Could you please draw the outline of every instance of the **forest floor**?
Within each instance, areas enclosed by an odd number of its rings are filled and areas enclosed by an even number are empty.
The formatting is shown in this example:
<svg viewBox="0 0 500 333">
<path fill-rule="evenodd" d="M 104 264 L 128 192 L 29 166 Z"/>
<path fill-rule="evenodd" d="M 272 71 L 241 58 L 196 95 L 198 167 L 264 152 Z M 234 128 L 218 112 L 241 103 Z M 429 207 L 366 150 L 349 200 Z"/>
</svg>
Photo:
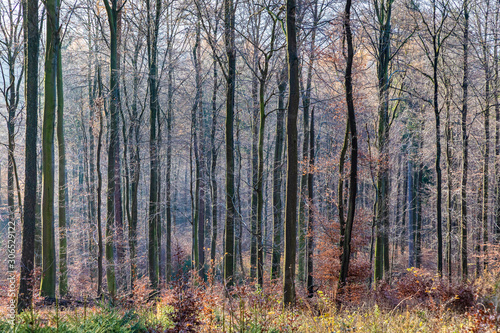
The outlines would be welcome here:
<svg viewBox="0 0 500 333">
<path fill-rule="evenodd" d="M 36 300 L 34 309 L 16 317 L 14 327 L 5 319 L 0 319 L 0 332 L 191 332 L 388 332 L 500 332 L 500 316 L 497 311 L 500 304 L 500 274 L 487 274 L 480 280 L 470 284 L 450 284 L 423 271 L 412 269 L 392 285 L 382 285 L 377 292 L 370 292 L 360 284 L 347 289 L 338 298 L 328 289 L 318 291 L 312 299 L 298 292 L 296 308 L 284 309 L 281 302 L 280 284 L 266 282 L 263 290 L 247 284 L 235 287 L 228 298 L 224 289 L 220 284 L 209 285 L 185 283 L 162 291 L 156 302 L 148 301 L 148 288 L 136 288 L 134 295 L 117 300 L 114 307 L 108 302 L 83 299 L 63 299 L 58 306 L 45 306 L 41 300 Z M 2 306 L 0 313 L 7 314 L 6 297 L 2 297 Z"/>
</svg>

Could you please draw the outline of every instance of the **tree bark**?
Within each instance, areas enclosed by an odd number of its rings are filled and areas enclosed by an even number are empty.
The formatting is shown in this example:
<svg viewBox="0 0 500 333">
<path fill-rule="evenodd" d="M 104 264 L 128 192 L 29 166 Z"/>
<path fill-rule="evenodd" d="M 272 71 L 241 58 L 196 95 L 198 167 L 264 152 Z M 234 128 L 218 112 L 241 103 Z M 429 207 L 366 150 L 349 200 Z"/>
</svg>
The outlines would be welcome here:
<svg viewBox="0 0 500 333">
<path fill-rule="evenodd" d="M 57 22 L 58 9 L 56 0 L 48 0 L 46 3 L 46 11 L 47 15 L 46 24 L 46 38 L 45 73 L 44 110 L 43 123 L 42 146 L 43 161 L 42 166 L 42 234 L 42 262 L 41 295 L 51 300 L 55 299 L 56 277 L 56 265 L 54 225 L 54 133 L 56 110 L 56 98 L 57 94 L 56 87 L 57 57 L 57 52 L 56 43 L 58 31 Z"/>
<path fill-rule="evenodd" d="M 351 167 L 349 181 L 349 193 L 347 219 L 346 222 L 344 236 L 339 283 L 339 288 L 345 284 L 348 275 L 351 249 L 351 240 L 353 224 L 354 224 L 356 199 L 358 183 L 357 171 L 358 165 L 358 150 L 357 133 L 354 104 L 352 77 L 352 72 L 354 53 L 351 25 L 351 0 L 347 0 L 345 9 L 344 26 L 347 44 L 347 52 L 345 80 L 345 85 L 349 133 L 351 144 Z M 312 294 L 312 284 L 309 293 Z M 313 137 L 311 137 L 311 145 L 313 142 Z M 313 124 L 313 117 L 311 121 Z M 311 135 L 314 135 L 312 131 Z"/>
<path fill-rule="evenodd" d="M 278 107 L 276 125 L 276 133 L 274 159 L 273 170 L 273 245 L 272 258 L 271 279 L 277 279 L 280 275 L 280 268 L 281 254 L 283 225 L 282 214 L 282 200 L 281 196 L 282 178 L 283 151 L 284 137 L 284 118 L 286 109 L 284 104 L 285 92 L 287 83 L 286 68 L 284 68 L 281 72 L 278 79 Z"/>
<path fill-rule="evenodd" d="M 24 220 L 22 234 L 21 273 L 17 309 L 19 313 L 31 307 L 34 284 L 33 276 L 35 249 L 36 212 L 37 194 L 37 167 L 38 101 L 38 68 L 39 46 L 38 15 L 38 1 L 24 0 L 23 5 L 24 29 L 25 51 L 25 78 L 26 124 L 25 163 Z"/>
<path fill-rule="evenodd" d="M 377 65 L 377 73 L 379 94 L 378 125 L 378 141 L 379 159 L 376 180 L 378 193 L 376 203 L 376 236 L 375 253 L 374 282 L 387 278 L 386 273 L 389 268 L 389 254 L 388 239 L 389 217 L 388 195 L 389 193 L 389 153 L 388 149 L 389 131 L 389 64 L 391 59 L 390 52 L 391 20 L 393 0 L 383 0 L 376 14 L 379 22 L 378 50 Z"/>
<path fill-rule="evenodd" d="M 284 229 L 285 239 L 284 267 L 283 300 L 284 305 L 292 307 L 295 303 L 295 282 L 296 238 L 297 234 L 296 230 L 297 216 L 297 194 L 298 188 L 297 184 L 298 170 L 297 129 L 297 118 L 299 103 L 299 82 L 298 78 L 299 62 L 297 51 L 296 12 L 296 0 L 287 0 L 286 14 L 288 67 L 288 77 L 290 90 L 289 95 L 287 122 L 287 167 L 286 190 L 285 223 Z"/>
<path fill-rule="evenodd" d="M 158 155 L 157 118 L 159 113 L 159 107 L 157 77 L 158 76 L 157 65 L 157 45 L 160 15 L 161 11 L 161 1 L 157 0 L 155 10 L 156 15 L 153 21 L 151 10 L 151 1 L 147 0 L 146 4 L 148 28 L 147 33 L 149 72 L 148 78 L 150 98 L 150 189 L 149 212 L 148 235 L 148 273 L 152 289 L 158 289 L 159 269 L 159 255 L 158 232 L 159 222 L 160 218 L 159 214 L 158 179 L 158 163 L 159 165 Z"/>
<path fill-rule="evenodd" d="M 226 171 L 226 210 L 225 233 L 224 262 L 224 281 L 227 288 L 231 288 L 234 282 L 233 278 L 234 270 L 234 221 L 235 217 L 234 194 L 234 140 L 233 133 L 234 109 L 236 62 L 234 10 L 233 0 L 224 0 L 225 24 L 224 38 L 227 58 L 228 68 L 226 76 Z"/>
<path fill-rule="evenodd" d="M 66 296 L 68 289 L 67 247 L 67 230 L 66 213 L 68 201 L 68 193 L 66 169 L 66 157 L 64 131 L 64 103 L 63 80 L 63 74 L 61 54 L 61 37 L 58 33 L 56 44 L 57 42 L 57 75 L 56 79 L 57 83 L 57 130 L 58 152 L 59 161 L 58 170 L 59 212 L 59 270 L 60 274 L 59 289 L 60 298 Z"/>
<path fill-rule="evenodd" d="M 462 119 L 461 123 L 462 131 L 462 171 L 461 194 L 461 240 L 460 244 L 461 262 L 461 268 L 462 280 L 466 281 L 468 278 L 468 265 L 467 242 L 467 230 L 468 226 L 467 205 L 467 191 L 468 151 L 467 117 L 468 107 L 468 55 L 469 33 L 469 7 L 468 0 L 464 0 L 463 5 L 464 19 L 463 54 L 463 75 L 462 88 L 463 92 L 462 109 Z"/>
</svg>

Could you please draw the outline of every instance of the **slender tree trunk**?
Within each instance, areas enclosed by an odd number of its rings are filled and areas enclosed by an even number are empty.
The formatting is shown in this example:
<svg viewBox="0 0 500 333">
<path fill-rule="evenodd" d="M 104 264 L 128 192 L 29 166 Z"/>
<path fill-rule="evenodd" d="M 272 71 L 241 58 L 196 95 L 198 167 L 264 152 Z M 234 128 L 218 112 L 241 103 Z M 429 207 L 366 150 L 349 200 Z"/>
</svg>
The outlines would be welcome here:
<svg viewBox="0 0 500 333">
<path fill-rule="evenodd" d="M 169 282 L 172 278 L 172 244 L 171 240 L 172 232 L 172 183 L 171 179 L 172 165 L 172 139 L 173 105 L 173 84 L 172 45 L 170 42 L 169 47 L 169 61 L 168 80 L 167 123 L 167 153 L 166 160 L 167 158 L 166 173 L 166 281 Z"/>
<path fill-rule="evenodd" d="M 408 194 L 408 208 L 409 206 L 408 223 L 408 267 L 410 268 L 415 266 L 415 208 L 414 177 L 413 162 L 410 155 L 408 153 L 408 177 L 407 175 L 408 182 L 408 186 L 407 190 Z"/>
<path fill-rule="evenodd" d="M 192 149 L 194 154 L 195 172 L 195 185 L 193 206 L 194 210 L 193 219 L 193 251 L 194 267 L 202 279 L 202 264 L 200 260 L 200 253 L 203 249 L 203 246 L 200 241 L 200 226 L 204 208 L 201 204 L 203 203 L 203 198 L 201 196 L 200 190 L 202 179 L 200 141 L 203 139 L 197 135 L 199 131 L 198 126 L 203 126 L 203 124 L 199 124 L 199 115 L 202 111 L 202 80 L 201 75 L 200 42 L 201 30 L 200 21 L 201 19 L 198 13 L 198 21 L 196 27 L 196 31 L 195 44 L 193 48 L 193 57 L 195 66 L 196 94 L 194 103 L 192 107 L 191 120 Z"/>
<path fill-rule="evenodd" d="M 263 283 L 263 250 L 262 227 L 263 219 L 264 197 L 263 189 L 264 173 L 264 142 L 266 114 L 265 113 L 265 87 L 267 76 L 267 72 L 260 78 L 259 93 L 260 118 L 259 125 L 258 157 L 257 186 L 257 226 L 256 230 L 257 240 L 257 282 L 262 289 Z"/>
<path fill-rule="evenodd" d="M 99 123 L 99 130 L 97 144 L 96 160 L 97 170 L 97 224 L 98 246 L 98 273 L 97 296 L 98 298 L 102 298 L 103 263 L 104 249 L 104 243 L 102 235 L 102 222 L 101 220 L 102 216 L 101 212 L 102 200 L 102 187 L 101 158 L 104 114 L 103 114 L 104 102 L 102 92 L 102 79 L 99 65 L 97 68 L 99 99 L 95 110 Z"/>
<path fill-rule="evenodd" d="M 57 125 L 57 134 L 59 163 L 58 167 L 59 197 L 59 269 L 60 274 L 59 289 L 60 298 L 66 296 L 68 289 L 67 247 L 66 227 L 67 229 L 66 215 L 68 195 L 66 168 L 66 158 L 64 132 L 64 103 L 63 80 L 63 74 L 61 54 L 61 40 L 58 34 L 57 41 Z"/>
<path fill-rule="evenodd" d="M 415 248 L 415 267 L 421 268 L 422 254 L 422 205 L 423 195 L 422 191 L 423 171 L 423 164 L 419 163 L 418 169 L 415 174 L 416 180 L 415 178 L 416 212 L 415 211 L 416 217 Z M 422 149 L 422 142 L 420 142 L 420 152 Z"/>
<path fill-rule="evenodd" d="M 467 205 L 467 180 L 468 158 L 468 136 L 467 132 L 468 92 L 468 55 L 469 33 L 469 7 L 468 0 L 464 0 L 463 5 L 465 23 L 464 25 L 463 48 L 463 77 L 462 88 L 463 92 L 462 111 L 462 120 L 461 124 L 462 130 L 462 172 L 461 195 L 461 240 L 460 244 L 461 260 L 461 270 L 462 278 L 465 282 L 468 278 L 468 265 L 467 242 L 467 230 L 468 226 Z"/>
<path fill-rule="evenodd" d="M 356 199 L 358 184 L 357 170 L 358 166 L 358 150 L 357 133 L 353 95 L 352 72 L 354 53 L 351 25 L 351 0 L 347 0 L 345 9 L 344 26 L 347 44 L 347 52 L 345 80 L 345 86 L 349 132 L 351 144 L 351 167 L 349 181 L 350 185 L 349 190 L 348 209 L 344 235 L 343 250 L 341 260 L 341 266 L 339 282 L 339 287 L 342 287 L 346 282 L 348 274 L 351 249 L 351 240 L 353 224 L 354 224 Z M 313 142 L 313 137 L 311 137 L 311 145 Z M 314 136 L 313 131 L 310 135 Z M 312 290 L 308 291 L 311 295 Z M 311 121 L 313 124 L 313 117 Z"/>
<path fill-rule="evenodd" d="M 489 19 L 490 1 L 486 1 L 486 13 L 484 31 L 484 37 L 482 49 L 483 49 L 485 80 L 485 98 L 484 121 L 484 135 L 485 139 L 483 148 L 484 150 L 483 154 L 484 158 L 483 165 L 483 187 L 482 210 L 482 214 L 481 218 L 482 222 L 483 244 L 484 266 L 485 272 L 488 267 L 488 239 L 489 235 L 488 224 L 489 202 L 489 164 L 490 142 L 490 91 L 491 77 L 489 62 L 489 58 L 490 50 L 486 43 L 490 32 L 488 26 Z"/>
<path fill-rule="evenodd" d="M 315 59 L 316 45 L 315 46 L 317 28 L 319 19 L 318 16 L 318 1 L 315 0 L 313 10 L 313 20 L 311 30 L 311 37 L 309 54 L 309 61 L 307 71 L 306 84 L 305 89 L 302 94 L 303 114 L 303 135 L 302 158 L 305 167 L 308 163 L 310 138 L 309 111 L 311 102 L 312 80 L 313 71 Z M 306 208 L 308 193 L 308 175 L 303 172 L 301 177 L 300 190 L 301 195 L 299 203 L 299 226 L 298 235 L 299 233 L 298 277 L 300 281 L 306 281 L 308 277 L 304 273 L 307 268 L 304 264 L 307 259 L 307 254 L 306 243 L 307 233 Z"/>
<path fill-rule="evenodd" d="M 257 258 L 258 236 L 257 223 L 258 189 L 258 154 L 259 126 L 259 108 L 258 85 L 257 76 L 252 78 L 252 112 L 251 116 L 252 118 L 252 151 L 251 155 L 252 183 L 251 208 L 251 232 L 250 267 L 250 278 L 254 280 L 257 276 Z M 255 44 L 253 52 L 254 52 L 254 69 L 257 69 L 257 48 Z"/>
<path fill-rule="evenodd" d="M 284 68 L 280 74 L 278 81 L 278 108 L 276 124 L 276 132 L 275 149 L 273 169 L 273 243 L 272 262 L 271 279 L 277 279 L 280 275 L 280 268 L 282 240 L 281 237 L 283 231 L 282 210 L 282 200 L 281 196 L 282 178 L 283 149 L 284 137 L 284 118 L 286 109 L 284 104 L 285 92 L 287 83 L 286 76 L 286 68 Z"/>
<path fill-rule="evenodd" d="M 495 240 L 498 241 L 500 234 L 500 103 L 498 96 L 499 92 L 499 58 L 498 54 L 499 34 L 499 25 L 500 5 L 497 1 L 495 13 L 494 36 L 494 69 L 493 92 L 495 111 L 495 177 L 495 198 L 494 221 L 494 230 Z"/>
<path fill-rule="evenodd" d="M 141 46 L 139 42 L 137 42 L 135 47 L 134 54 L 132 61 L 133 69 L 133 87 L 131 108 L 130 129 L 129 136 L 131 142 L 129 146 L 130 152 L 130 207 L 130 214 L 128 235 L 129 237 L 130 264 L 130 289 L 134 291 L 135 282 L 138 278 L 137 265 L 137 236 L 138 214 L 138 190 L 140 175 L 140 148 L 139 144 L 140 140 L 140 133 L 138 111 L 138 94 L 139 82 L 138 59 L 139 53 Z"/>
<path fill-rule="evenodd" d="M 436 209 L 437 217 L 436 221 L 437 239 L 438 274 L 441 278 L 443 269 L 443 253 L 442 246 L 443 248 L 442 225 L 442 181 L 441 158 L 441 132 L 440 125 L 439 94 L 438 66 L 439 54 L 437 46 L 436 36 L 434 34 L 433 39 L 434 46 L 433 75 L 434 88 L 433 103 L 435 120 L 436 140 L 436 156 L 435 160 L 436 180 L 436 188 L 437 192 L 436 197 Z M 417 257 L 419 254 L 417 250 Z"/>
<path fill-rule="evenodd" d="M 289 95 L 287 122 L 287 167 L 286 190 L 285 223 L 284 229 L 285 239 L 284 249 L 285 248 L 283 273 L 284 277 L 283 290 L 283 304 L 287 306 L 293 306 L 295 303 L 295 281 L 296 239 L 297 233 L 296 229 L 297 217 L 297 199 L 298 185 L 297 187 L 298 167 L 297 130 L 297 118 L 299 103 L 299 82 L 298 78 L 299 62 L 297 50 L 296 13 L 296 0 L 287 0 L 287 4 L 286 8 L 287 12 L 286 21 L 287 32 L 288 76 L 290 90 Z"/>
<path fill-rule="evenodd" d="M 494 82 L 494 91 L 493 91 L 495 110 L 495 181 L 495 193 L 494 228 L 495 240 L 499 241 L 500 231 L 500 103 L 498 96 L 499 92 L 499 58 L 498 54 L 499 40 L 499 25 L 500 5 L 497 1 L 496 8 L 494 30 Z"/>
<path fill-rule="evenodd" d="M 212 117 L 210 141 L 211 149 L 211 171 L 210 171 L 212 211 L 212 225 L 211 248 L 211 276 L 215 277 L 215 270 L 216 252 L 218 228 L 217 220 L 218 216 L 217 212 L 218 210 L 218 191 L 216 175 L 217 169 L 217 148 L 215 145 L 215 140 L 217 125 L 217 102 L 218 80 L 218 73 L 217 68 L 216 55 L 214 54 L 213 70 L 214 80 L 212 99 Z"/>
<path fill-rule="evenodd" d="M 314 278 L 313 280 L 314 266 L 313 258 L 314 252 L 314 200 L 314 195 L 313 191 L 314 187 L 314 181 L 313 174 L 315 159 L 315 150 L 314 143 L 315 139 L 314 124 L 314 107 L 311 112 L 310 127 L 309 160 L 308 183 L 308 205 L 309 209 L 308 214 L 308 219 L 306 239 L 307 249 L 306 265 L 307 269 L 307 279 L 306 283 L 309 297 L 312 297 L 314 292 Z"/>
<path fill-rule="evenodd" d="M 452 172 L 452 159 L 451 142 L 453 137 L 453 133 L 451 121 L 450 117 L 451 101 L 451 97 L 448 91 L 449 91 L 448 83 L 447 81 L 446 108 L 446 142 L 447 182 L 448 191 L 447 196 L 447 209 L 448 211 L 447 216 L 446 257 L 446 261 L 448 280 L 451 284 L 452 272 L 452 208 L 452 193 L 453 189 Z"/>
<path fill-rule="evenodd" d="M 26 72 L 25 79 L 26 121 L 25 164 L 24 220 L 22 240 L 21 271 L 17 309 L 19 313 L 31 307 L 34 284 L 33 276 L 35 252 L 36 207 L 37 199 L 37 159 L 38 85 L 38 66 L 39 44 L 38 17 L 38 1 L 34 1 L 24 0 L 23 5 L 25 52 L 25 68 Z"/>
</svg>

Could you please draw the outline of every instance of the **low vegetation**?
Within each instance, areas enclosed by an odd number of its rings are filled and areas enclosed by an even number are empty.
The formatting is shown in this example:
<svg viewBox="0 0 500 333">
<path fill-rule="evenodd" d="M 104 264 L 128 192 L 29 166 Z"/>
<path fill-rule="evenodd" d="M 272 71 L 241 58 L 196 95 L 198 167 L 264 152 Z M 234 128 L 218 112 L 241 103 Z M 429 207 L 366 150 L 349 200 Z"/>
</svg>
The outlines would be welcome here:
<svg viewBox="0 0 500 333">
<path fill-rule="evenodd" d="M 64 305 L 56 304 L 47 308 L 40 299 L 33 309 L 18 316 L 12 332 L 213 332 L 429 332 L 497 332 L 500 328 L 500 315 L 496 312 L 500 305 L 500 273 L 488 273 L 472 284 L 450 284 L 422 270 L 410 269 L 392 285 L 381 285 L 376 293 L 358 288 L 346 288 L 342 295 L 335 295 L 334 289 L 318 290 L 312 298 L 299 292 L 296 307 L 288 309 L 283 307 L 280 283 L 265 281 L 264 290 L 252 285 L 240 285 L 229 292 L 220 284 L 208 285 L 199 281 L 180 283 L 164 291 L 155 301 L 149 299 L 150 289 L 138 287 L 133 295 L 116 300 L 115 306 L 111 306 L 110 301 L 81 300 L 61 301 Z M 5 321 L 1 321 L 0 332 L 8 332 L 12 327 Z"/>
</svg>

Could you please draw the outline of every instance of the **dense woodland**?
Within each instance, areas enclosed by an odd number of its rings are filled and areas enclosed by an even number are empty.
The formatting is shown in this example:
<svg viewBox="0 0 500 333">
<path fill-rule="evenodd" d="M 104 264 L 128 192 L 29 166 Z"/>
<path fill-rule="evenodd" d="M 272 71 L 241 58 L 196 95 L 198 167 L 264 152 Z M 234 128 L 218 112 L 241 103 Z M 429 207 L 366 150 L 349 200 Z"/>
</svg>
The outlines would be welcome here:
<svg viewBox="0 0 500 333">
<path fill-rule="evenodd" d="M 392 285 L 411 273 L 424 271 L 442 284 L 463 286 L 499 270 L 500 208 L 500 116 L 499 91 L 500 1 L 488 0 L 87 0 L 0 0 L 0 111 L 3 121 L 0 130 L 0 198 L 2 282 L 11 271 L 18 275 L 17 311 L 30 309 L 35 299 L 44 298 L 44 304 L 83 297 L 118 304 L 144 286 L 151 301 L 176 284 L 219 286 L 224 294 L 249 284 L 262 293 L 278 293 L 280 304 L 293 307 L 299 298 L 322 298 L 325 291 L 339 306 Z"/>
</svg>

